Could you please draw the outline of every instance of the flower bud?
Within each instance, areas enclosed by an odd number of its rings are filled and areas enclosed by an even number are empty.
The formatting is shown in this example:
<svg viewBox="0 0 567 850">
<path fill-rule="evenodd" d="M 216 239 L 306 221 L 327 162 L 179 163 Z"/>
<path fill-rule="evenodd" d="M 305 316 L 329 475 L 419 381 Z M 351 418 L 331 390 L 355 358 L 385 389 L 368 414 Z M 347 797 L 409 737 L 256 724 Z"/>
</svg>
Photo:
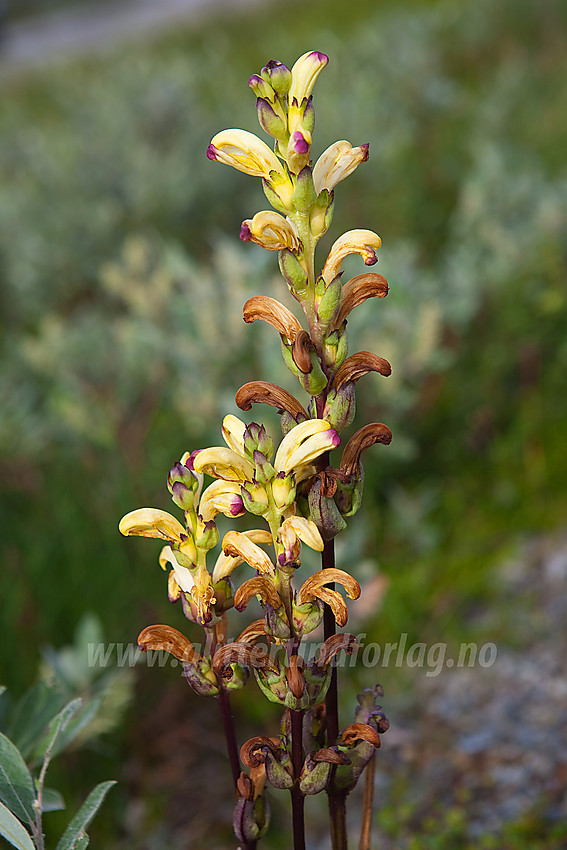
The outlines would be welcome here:
<svg viewBox="0 0 567 850">
<path fill-rule="evenodd" d="M 273 478 L 275 473 L 274 468 L 261 451 L 255 450 L 253 454 L 253 459 L 255 466 L 255 480 L 262 484 L 267 484 Z"/>
<path fill-rule="evenodd" d="M 214 547 L 219 542 L 219 532 L 214 521 L 211 520 L 204 523 L 199 523 L 197 529 L 195 543 L 197 547 L 203 550 L 208 550 Z"/>
<path fill-rule="evenodd" d="M 262 78 L 270 83 L 276 93 L 281 97 L 287 95 L 290 87 L 292 78 L 291 71 L 286 65 L 276 60 L 270 60 L 262 70 L 261 73 Z"/>
<path fill-rule="evenodd" d="M 328 381 L 327 376 L 323 373 L 319 359 L 315 351 L 310 351 L 309 356 L 311 361 L 312 367 L 311 371 L 306 373 L 302 372 L 298 372 L 298 377 L 304 389 L 312 396 L 318 396 L 327 385 Z"/>
<path fill-rule="evenodd" d="M 316 311 L 320 322 L 323 326 L 327 327 L 333 323 L 340 309 L 342 297 L 342 288 L 340 276 L 337 276 L 326 288 L 319 302 L 316 306 Z"/>
<path fill-rule="evenodd" d="M 247 455 L 252 458 L 256 450 L 263 454 L 265 458 L 271 457 L 273 453 L 273 441 L 269 436 L 264 426 L 257 423 L 251 423 L 244 431 L 244 445 Z"/>
<path fill-rule="evenodd" d="M 314 760 L 312 754 L 308 754 L 299 778 L 299 786 L 302 793 L 306 795 L 314 795 L 319 793 L 326 788 L 329 782 L 333 765 L 329 762 L 321 761 L 318 762 Z"/>
<path fill-rule="evenodd" d="M 319 529 L 324 540 L 331 540 L 341 531 L 346 527 L 346 523 L 338 509 L 333 498 L 323 495 L 322 490 L 322 482 L 320 478 L 316 478 L 313 482 L 309 490 L 308 498 L 309 510 L 309 516 Z"/>
<path fill-rule="evenodd" d="M 246 486 L 241 486 L 241 493 L 244 506 L 248 512 L 258 516 L 262 516 L 266 514 L 268 510 L 268 496 L 265 488 L 261 485 L 254 482 L 247 482 Z"/>
<path fill-rule="evenodd" d="M 326 232 L 332 221 L 334 205 L 334 192 L 325 189 L 320 192 L 314 205 L 310 213 L 310 228 L 313 235 L 318 238 Z"/>
<path fill-rule="evenodd" d="M 292 504 L 295 499 L 296 491 L 295 477 L 292 471 L 286 474 L 283 470 L 276 475 L 272 483 L 272 495 L 277 509 L 282 512 Z"/>
<path fill-rule="evenodd" d="M 300 638 L 314 631 L 319 625 L 322 619 L 324 607 L 322 601 L 315 599 L 301 604 L 293 601 L 292 608 L 292 617 L 296 636 Z"/>
<path fill-rule="evenodd" d="M 313 183 L 311 167 L 306 166 L 298 173 L 296 187 L 292 197 L 293 205 L 301 212 L 307 212 L 312 207 L 316 200 L 316 195 Z"/>
<path fill-rule="evenodd" d="M 287 136 L 287 123 L 283 121 L 281 116 L 277 114 L 269 101 L 259 96 L 256 103 L 258 119 L 261 127 L 271 136 L 279 140 L 285 140 Z"/>
<path fill-rule="evenodd" d="M 291 211 L 291 207 L 287 205 L 279 194 L 266 179 L 262 179 L 262 184 L 264 193 L 267 199 L 273 208 L 281 214 L 286 215 Z M 292 192 L 289 192 L 289 202 L 291 203 Z"/>
<path fill-rule="evenodd" d="M 297 174 L 309 163 L 309 159 L 311 142 L 311 136 L 309 132 L 303 129 L 298 129 L 291 133 L 287 148 L 287 154 L 286 158 L 291 171 Z"/>
<path fill-rule="evenodd" d="M 339 432 L 345 429 L 353 422 L 356 411 L 356 398 L 354 382 L 348 382 L 338 390 L 332 389 L 329 393 L 325 405 L 322 418 L 330 422 L 333 428 Z"/>
<path fill-rule="evenodd" d="M 254 74 L 250 78 L 248 83 L 258 98 L 263 98 L 272 101 L 275 97 L 275 92 L 270 82 L 261 76 Z"/>
<path fill-rule="evenodd" d="M 288 640 L 290 637 L 290 629 L 285 610 L 282 606 L 276 609 L 266 602 L 265 609 L 265 633 L 281 640 Z"/>
<path fill-rule="evenodd" d="M 167 485 L 173 500 L 176 505 L 186 511 L 193 511 L 195 496 L 195 492 L 198 486 L 198 482 L 194 473 L 187 467 L 180 462 L 177 462 L 170 471 L 168 477 Z"/>
<path fill-rule="evenodd" d="M 342 365 L 348 354 L 348 341 L 345 327 L 341 329 L 333 331 L 324 337 L 323 344 L 323 361 L 325 365 L 337 369 Z"/>
<path fill-rule="evenodd" d="M 266 776 L 271 785 L 278 790 L 289 790 L 293 785 L 294 780 L 293 775 L 293 766 L 289 755 L 285 749 L 279 748 L 275 754 L 270 749 L 266 748 L 265 753 L 265 764 Z"/>
<path fill-rule="evenodd" d="M 293 294 L 301 295 L 307 287 L 308 281 L 307 271 L 293 252 L 287 248 L 280 252 L 278 258 L 280 270 Z"/>
<path fill-rule="evenodd" d="M 203 659 L 200 663 L 196 664 L 192 663 L 183 663 L 183 676 L 191 687 L 198 695 L 209 696 L 216 696 L 219 692 L 219 687 L 217 679 L 208 662 Z"/>
</svg>

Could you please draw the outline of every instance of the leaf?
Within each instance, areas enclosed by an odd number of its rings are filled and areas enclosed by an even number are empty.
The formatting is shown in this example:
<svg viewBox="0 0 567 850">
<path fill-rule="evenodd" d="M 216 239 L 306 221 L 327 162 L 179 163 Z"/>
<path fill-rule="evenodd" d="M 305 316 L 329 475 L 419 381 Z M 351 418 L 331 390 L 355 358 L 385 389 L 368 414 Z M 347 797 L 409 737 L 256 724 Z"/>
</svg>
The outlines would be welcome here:
<svg viewBox="0 0 567 850">
<path fill-rule="evenodd" d="M 0 800 L 20 819 L 34 825 L 36 820 L 34 806 L 36 796 L 32 777 L 18 748 L 4 735 L 0 733 Z"/>
<path fill-rule="evenodd" d="M 29 834 L 25 829 L 20 822 L 4 804 L 0 802 L 0 834 L 19 850 L 35 850 L 35 849 Z"/>
<path fill-rule="evenodd" d="M 59 791 L 49 788 L 44 788 L 42 794 L 42 812 L 58 811 L 66 809 L 66 805 L 62 796 Z"/>
<path fill-rule="evenodd" d="M 116 783 L 112 780 L 101 783 L 95 787 L 77 813 L 71 821 L 57 845 L 56 850 L 81 850 L 88 845 L 88 838 L 85 831 L 87 827 L 98 810 L 104 799 L 108 790 Z"/>
<path fill-rule="evenodd" d="M 49 761 L 56 752 L 60 751 L 62 747 L 58 745 L 63 737 L 65 731 L 74 714 L 81 708 L 82 701 L 79 697 L 70 702 L 54 717 L 49 726 L 49 729 L 44 742 L 46 746 L 42 748 L 45 755 Z"/>
<path fill-rule="evenodd" d="M 7 733 L 11 739 L 19 748 L 24 758 L 28 759 L 36 748 L 49 723 L 62 708 L 65 703 L 65 698 L 60 691 L 44 682 L 40 682 L 27 690 L 19 701 L 13 713 L 13 719 Z"/>
</svg>

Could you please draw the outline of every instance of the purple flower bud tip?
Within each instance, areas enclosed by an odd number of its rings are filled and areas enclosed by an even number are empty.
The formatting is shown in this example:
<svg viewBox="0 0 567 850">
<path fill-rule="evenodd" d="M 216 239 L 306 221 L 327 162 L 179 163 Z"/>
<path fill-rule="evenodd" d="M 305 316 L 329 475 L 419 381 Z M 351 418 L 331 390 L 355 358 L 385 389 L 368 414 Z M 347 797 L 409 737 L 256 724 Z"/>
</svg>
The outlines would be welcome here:
<svg viewBox="0 0 567 850">
<path fill-rule="evenodd" d="M 319 51 L 312 51 L 311 55 L 315 57 L 321 64 L 326 65 L 328 64 L 329 60 L 328 56 L 325 54 Z"/>
<path fill-rule="evenodd" d="M 303 154 L 307 154 L 309 151 L 309 144 L 300 131 L 295 131 L 292 135 L 292 143 L 294 152 L 299 155 Z"/>
<path fill-rule="evenodd" d="M 237 516 L 244 511 L 244 504 L 242 498 L 235 496 L 235 498 L 231 505 L 230 511 L 232 516 Z"/>
<path fill-rule="evenodd" d="M 281 553 L 278 557 L 278 562 L 280 566 L 284 566 L 286 563 L 286 557 L 285 553 Z"/>
<path fill-rule="evenodd" d="M 365 263 L 367 266 L 371 266 L 377 263 L 378 259 L 375 253 L 365 259 Z"/>
<path fill-rule="evenodd" d="M 340 437 L 338 433 L 332 429 L 329 429 L 332 431 L 333 435 L 331 439 L 332 439 L 332 444 L 334 448 L 338 447 L 340 445 L 341 441 Z"/>
<path fill-rule="evenodd" d="M 194 461 L 201 450 L 194 450 L 190 455 L 188 459 L 187 458 L 186 466 L 192 471 L 194 471 Z"/>
<path fill-rule="evenodd" d="M 367 161 L 369 156 L 369 143 L 365 143 L 361 145 L 360 146 L 360 147 L 364 152 L 365 155 L 363 161 Z"/>
<path fill-rule="evenodd" d="M 261 77 L 259 75 L 255 74 L 250 77 L 250 78 L 248 82 L 248 85 L 252 88 L 263 82 Z"/>
<path fill-rule="evenodd" d="M 240 237 L 241 241 L 251 241 L 251 233 L 250 229 L 246 223 L 247 222 L 243 222 L 241 226 Z"/>
<path fill-rule="evenodd" d="M 208 147 L 206 152 L 207 158 L 208 158 L 213 161 L 217 161 L 217 150 L 215 146 L 211 143 Z"/>
</svg>

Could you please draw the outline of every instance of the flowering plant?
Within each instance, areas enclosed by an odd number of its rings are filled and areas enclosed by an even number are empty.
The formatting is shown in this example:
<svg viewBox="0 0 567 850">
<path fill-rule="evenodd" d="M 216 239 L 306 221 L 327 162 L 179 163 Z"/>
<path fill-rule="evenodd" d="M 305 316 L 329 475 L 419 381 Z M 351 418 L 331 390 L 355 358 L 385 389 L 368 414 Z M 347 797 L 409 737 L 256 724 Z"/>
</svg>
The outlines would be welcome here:
<svg viewBox="0 0 567 850">
<path fill-rule="evenodd" d="M 303 311 L 306 328 L 288 308 L 268 295 L 250 298 L 244 306 L 244 321 L 267 321 L 280 335 L 283 359 L 309 398 L 303 403 L 281 387 L 267 381 L 248 382 L 235 393 L 238 407 L 247 412 L 256 402 L 271 405 L 280 413 L 283 437 L 277 449 L 263 425 L 226 415 L 221 426 L 225 445 L 187 452 L 169 473 L 168 486 L 173 502 L 183 513 L 183 521 L 162 510 L 146 507 L 129 513 L 119 522 L 122 534 L 155 537 L 165 542 L 158 561 L 168 572 L 168 598 L 181 601 L 185 616 L 205 629 L 204 654 L 199 654 L 186 636 L 168 625 L 147 626 L 137 639 L 142 650 L 166 649 L 182 662 L 185 678 L 197 693 L 216 697 L 220 706 L 237 797 L 234 831 L 243 848 L 254 848 L 269 824 L 265 784 L 291 792 L 294 849 L 305 848 L 304 797 L 326 790 L 329 800 L 332 847 L 346 848 L 345 801 L 364 769 L 370 764 L 388 722 L 376 700 L 381 691 L 379 686 L 360 695 L 354 723 L 341 730 L 338 717 L 336 655 L 356 649 L 355 637 L 335 631 L 348 623 L 348 606 L 334 585 L 340 584 L 352 600 L 360 595 L 360 585 L 348 571 L 335 567 L 334 538 L 360 506 L 364 480 L 361 453 L 375 443 L 388 444 L 392 435 L 384 423 L 365 424 L 347 441 L 338 464 L 331 464 L 331 452 L 341 444 L 340 434 L 354 422 L 356 381 L 372 370 L 388 377 L 390 364 L 368 350 L 348 355 L 346 328 L 349 312 L 371 297 L 385 297 L 389 288 L 383 276 L 370 271 L 343 282 L 342 262 L 348 255 L 359 254 L 368 267 L 376 263 L 380 239 L 372 230 L 351 229 L 334 242 L 320 272 L 316 272 L 314 248 L 332 221 L 335 186 L 368 159 L 368 145 L 353 146 L 343 139 L 329 146 L 313 165 L 310 153 L 314 126 L 313 87 L 329 58 L 315 50 L 300 57 L 292 68 L 273 60 L 248 81 L 255 94 L 259 123 L 273 141 L 273 148 L 245 130 L 226 129 L 213 137 L 206 156 L 258 178 L 273 210 L 261 211 L 242 223 L 240 238 L 276 252 L 286 286 Z M 238 748 L 230 711 L 229 692 L 244 685 L 251 671 L 266 699 L 285 708 L 279 736 L 253 738 Z M 219 544 L 218 513 L 234 519 L 247 512 L 258 518 L 259 529 L 227 531 L 212 568 L 207 565 L 208 554 Z M 235 641 L 228 641 L 228 610 L 243 611 L 255 596 L 262 604 L 263 616 L 246 626 Z M 321 553 L 321 570 L 297 583 L 303 544 Z M 307 661 L 300 653 L 301 641 L 323 623 L 324 639 L 315 656 Z M 371 793 L 366 794 L 361 846 L 368 845 Z M 233 570 L 244 562 L 254 573 L 233 589 Z M 372 769 L 367 769 L 367 790 L 372 788 Z M 215 479 L 204 488 L 204 477 Z"/>
</svg>

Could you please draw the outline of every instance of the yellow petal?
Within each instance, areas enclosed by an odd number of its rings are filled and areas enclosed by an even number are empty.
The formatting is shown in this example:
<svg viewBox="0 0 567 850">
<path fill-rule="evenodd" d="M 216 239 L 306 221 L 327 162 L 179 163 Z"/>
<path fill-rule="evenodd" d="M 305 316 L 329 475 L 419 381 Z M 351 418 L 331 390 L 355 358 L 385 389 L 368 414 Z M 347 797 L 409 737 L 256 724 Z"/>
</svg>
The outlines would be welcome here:
<svg viewBox="0 0 567 850">
<path fill-rule="evenodd" d="M 238 170 L 251 175 L 268 179 L 272 170 L 285 177 L 281 163 L 273 152 L 263 141 L 253 134 L 247 131 L 238 129 L 226 129 L 215 135 L 210 144 L 207 153 L 208 158 L 230 165 Z"/>
<path fill-rule="evenodd" d="M 280 444 L 274 460 L 274 467 L 277 472 L 288 471 L 290 458 L 295 450 L 300 446 L 303 441 L 312 436 L 330 429 L 330 423 L 324 420 L 318 419 L 310 419 L 297 425 L 289 431 Z"/>
<path fill-rule="evenodd" d="M 243 533 L 235 531 L 229 531 L 224 537 L 222 543 L 224 554 L 240 557 L 252 567 L 262 573 L 274 574 L 274 567 L 270 558 L 267 553 Z"/>
<path fill-rule="evenodd" d="M 331 190 L 334 186 L 352 173 L 360 163 L 365 161 L 368 157 L 368 145 L 364 145 L 353 148 L 347 140 L 340 140 L 328 147 L 318 159 L 313 169 L 313 181 L 317 195 L 324 189 Z"/>
<path fill-rule="evenodd" d="M 235 568 L 244 562 L 244 558 L 240 555 L 226 555 L 223 550 L 218 557 L 213 570 L 212 579 L 214 585 L 223 578 L 227 577 Z M 252 542 L 257 543 L 268 544 L 272 542 L 272 537 L 270 531 L 259 529 L 255 529 L 242 532 L 243 535 L 249 538 Z"/>
<path fill-rule="evenodd" d="M 362 256 L 366 265 L 371 265 L 377 262 L 376 252 L 381 244 L 381 238 L 371 230 L 358 229 L 349 231 L 336 240 L 331 249 L 322 272 L 323 276 L 328 285 L 338 275 L 344 258 L 350 254 L 357 253 Z"/>
<path fill-rule="evenodd" d="M 311 548 L 317 551 L 323 551 L 324 543 L 318 528 L 314 522 L 306 518 L 297 516 L 293 516 L 286 519 L 282 525 L 289 525 L 300 540 Z"/>
<path fill-rule="evenodd" d="M 247 425 L 237 417 L 231 414 L 229 414 L 224 417 L 222 425 L 222 435 L 229 448 L 243 456 L 245 455 L 244 442 L 244 433 Z"/>
<path fill-rule="evenodd" d="M 283 250 L 287 248 L 297 253 L 302 248 L 302 244 L 292 224 L 277 212 L 267 211 L 260 211 L 253 218 L 243 222 L 240 237 L 244 241 L 252 241 L 268 250 L 276 251 Z"/>
<path fill-rule="evenodd" d="M 163 510 L 152 508 L 142 508 L 133 511 L 124 516 L 119 523 L 119 531 L 126 536 L 142 536 L 168 540 L 180 543 L 187 538 L 187 531 L 175 517 Z"/>
<path fill-rule="evenodd" d="M 294 99 L 300 106 L 304 98 L 308 98 L 311 94 L 317 78 L 322 69 L 328 64 L 328 57 L 324 54 L 318 51 L 309 51 L 301 56 L 295 63 L 291 69 L 292 77 L 291 85 L 288 94 L 288 100 L 291 108 Z"/>
<path fill-rule="evenodd" d="M 245 511 L 241 495 L 241 483 L 233 481 L 226 481 L 222 479 L 214 482 L 205 489 L 202 494 L 199 503 L 199 512 L 204 522 L 210 521 L 219 513 L 234 517 L 243 515 Z"/>
<path fill-rule="evenodd" d="M 166 569 L 168 563 L 173 569 L 172 571 L 175 577 L 175 581 L 184 592 L 191 592 L 195 584 L 195 581 L 190 570 L 179 563 L 171 547 L 168 546 L 163 548 L 160 554 L 159 561 L 162 569 Z"/>
<path fill-rule="evenodd" d="M 230 448 L 220 447 L 211 447 L 200 451 L 195 455 L 193 463 L 195 470 L 226 481 L 251 481 L 254 477 L 254 466 L 244 457 Z"/>
</svg>

